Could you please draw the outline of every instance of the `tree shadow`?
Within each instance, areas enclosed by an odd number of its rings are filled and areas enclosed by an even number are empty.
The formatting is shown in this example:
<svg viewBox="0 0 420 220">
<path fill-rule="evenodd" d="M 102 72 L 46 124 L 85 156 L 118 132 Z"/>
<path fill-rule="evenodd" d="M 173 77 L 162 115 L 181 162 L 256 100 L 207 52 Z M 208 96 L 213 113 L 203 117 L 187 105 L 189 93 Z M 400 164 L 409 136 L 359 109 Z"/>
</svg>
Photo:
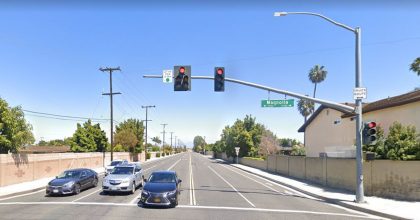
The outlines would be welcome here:
<svg viewBox="0 0 420 220">
<path fill-rule="evenodd" d="M 24 165 L 28 164 L 28 155 L 26 154 L 15 153 L 11 155 L 14 161 L 14 163 L 18 168 L 20 165 Z"/>
</svg>

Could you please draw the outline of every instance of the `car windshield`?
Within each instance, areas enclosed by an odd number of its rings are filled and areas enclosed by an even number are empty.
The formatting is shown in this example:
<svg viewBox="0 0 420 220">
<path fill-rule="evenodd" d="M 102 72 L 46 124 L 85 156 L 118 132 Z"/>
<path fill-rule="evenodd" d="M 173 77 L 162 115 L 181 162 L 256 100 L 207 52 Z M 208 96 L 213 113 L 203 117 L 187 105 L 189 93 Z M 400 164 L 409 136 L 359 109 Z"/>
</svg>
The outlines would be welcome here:
<svg viewBox="0 0 420 220">
<path fill-rule="evenodd" d="M 175 176 L 173 174 L 167 173 L 155 173 L 154 175 L 153 173 L 149 179 L 149 182 L 158 183 L 175 183 Z"/>
<path fill-rule="evenodd" d="M 123 161 L 112 161 L 110 165 L 111 166 L 116 166 L 123 163 L 121 162 Z"/>
<path fill-rule="evenodd" d="M 59 179 L 75 178 L 78 178 L 80 176 L 81 172 L 82 171 L 66 171 L 62 173 L 58 176 L 56 177 Z"/>
<path fill-rule="evenodd" d="M 111 173 L 112 174 L 124 175 L 128 175 L 133 174 L 134 167 L 115 167 Z"/>
</svg>

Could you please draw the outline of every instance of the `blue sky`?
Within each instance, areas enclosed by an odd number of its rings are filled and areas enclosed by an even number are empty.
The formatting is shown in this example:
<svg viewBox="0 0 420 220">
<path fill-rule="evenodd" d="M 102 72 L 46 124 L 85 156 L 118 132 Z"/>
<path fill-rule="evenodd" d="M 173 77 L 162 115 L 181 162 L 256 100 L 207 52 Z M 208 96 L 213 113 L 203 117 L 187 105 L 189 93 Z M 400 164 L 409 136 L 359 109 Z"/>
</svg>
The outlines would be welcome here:
<svg viewBox="0 0 420 220">
<path fill-rule="evenodd" d="M 160 74 L 165 69 L 172 69 L 174 65 L 192 65 L 192 75 L 212 75 L 214 66 L 225 66 L 226 76 L 305 94 L 312 94 L 313 86 L 306 77 L 309 69 L 316 64 L 324 65 L 328 72 L 327 79 L 318 86 L 317 97 L 339 102 L 352 102 L 352 89 L 354 85 L 354 34 L 313 16 L 293 15 L 282 17 L 273 17 L 274 11 L 309 11 L 321 13 L 349 26 L 362 28 L 362 58 L 363 86 L 368 88 L 367 102 L 407 92 L 420 85 L 420 78 L 408 70 L 410 62 L 420 55 L 419 5 L 413 1 L 373 1 L 367 4 L 360 1 L 339 1 L 343 3 L 303 1 L 268 1 L 262 4 L 250 1 L 231 3 L 203 1 L 202 5 L 185 0 L 177 4 L 159 0 L 151 4 L 128 1 L 121 5 L 114 5 L 108 1 L 100 2 L 64 4 L 42 1 L 43 5 L 0 3 L 0 46 L 0 96 L 14 106 L 21 105 L 23 109 L 56 114 L 109 119 L 109 98 L 102 96 L 101 92 L 108 92 L 108 74 L 98 71 L 99 67 L 120 66 L 123 71 L 114 73 L 114 90 L 123 94 L 115 97 L 114 118 L 119 122 L 131 117 L 145 119 L 145 113 L 140 105 L 157 105 L 155 109 L 150 110 L 150 136 L 161 135 L 162 123 L 168 123 L 166 131 L 173 131 L 185 144 L 190 144 L 195 135 L 205 135 L 209 143 L 217 140 L 224 126 L 250 113 L 280 137 L 303 138 L 297 131 L 304 120 L 295 108 L 260 108 L 260 100 L 269 98 L 267 92 L 226 82 L 225 93 L 214 93 L 212 81 L 192 80 L 192 92 L 173 92 L 173 86 L 162 83 L 160 79 L 143 79 L 142 74 Z M 43 139 L 47 140 L 71 136 L 76 128 L 76 122 L 43 118 L 27 115 L 37 140 Z M 270 99 L 285 99 L 283 95 L 270 94 Z M 101 123 L 102 128 L 109 132 L 109 123 Z"/>
</svg>

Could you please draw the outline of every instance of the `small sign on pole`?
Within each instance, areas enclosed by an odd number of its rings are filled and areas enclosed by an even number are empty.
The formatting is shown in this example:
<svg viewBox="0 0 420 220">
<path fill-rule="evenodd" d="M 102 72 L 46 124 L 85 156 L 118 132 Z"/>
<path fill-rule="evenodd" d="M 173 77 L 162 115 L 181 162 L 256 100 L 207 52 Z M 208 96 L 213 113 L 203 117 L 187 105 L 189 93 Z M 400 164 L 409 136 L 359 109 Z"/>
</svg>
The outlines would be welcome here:
<svg viewBox="0 0 420 220">
<path fill-rule="evenodd" d="M 238 158 L 240 147 L 235 147 L 236 155 L 237 156 L 236 158 L 236 162 L 238 165 Z"/>
<path fill-rule="evenodd" d="M 162 79 L 163 77 L 163 83 L 172 83 L 173 81 L 173 70 L 163 70 Z"/>
<path fill-rule="evenodd" d="M 365 88 L 361 88 L 361 87 L 359 88 L 354 88 L 353 91 L 353 95 L 355 100 L 360 99 L 366 99 L 367 95 L 367 89 Z"/>
</svg>

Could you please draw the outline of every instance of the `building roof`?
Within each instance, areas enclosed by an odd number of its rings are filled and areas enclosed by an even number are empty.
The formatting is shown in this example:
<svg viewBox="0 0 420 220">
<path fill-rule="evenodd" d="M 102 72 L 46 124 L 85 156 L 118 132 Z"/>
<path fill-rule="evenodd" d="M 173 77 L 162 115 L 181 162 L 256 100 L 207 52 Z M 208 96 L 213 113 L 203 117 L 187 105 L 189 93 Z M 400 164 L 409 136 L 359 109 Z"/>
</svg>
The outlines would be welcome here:
<svg viewBox="0 0 420 220">
<path fill-rule="evenodd" d="M 420 101 L 420 90 L 416 90 L 411 92 L 400 95 L 379 100 L 368 104 L 363 107 L 363 113 L 365 113 L 383 109 L 393 107 L 399 106 L 411 103 Z M 342 115 L 343 118 L 348 117 L 350 117 L 354 115 L 354 113 L 346 113 Z"/>
<path fill-rule="evenodd" d="M 345 112 L 337 108 L 330 107 L 324 106 L 326 105 L 322 105 L 317 108 L 317 109 L 307 120 L 298 130 L 298 132 L 305 132 L 306 127 L 318 116 L 323 109 L 330 108 L 339 111 L 343 113 L 345 113 Z M 353 107 L 356 105 L 352 103 L 341 103 L 352 107 Z"/>
<path fill-rule="evenodd" d="M 365 113 L 383 109 L 398 106 L 415 102 L 420 101 L 420 90 L 416 90 L 411 92 L 396 96 L 383 99 L 370 103 L 363 103 L 362 111 Z M 321 105 L 309 118 L 299 129 L 298 132 L 305 132 L 306 127 L 314 120 L 323 109 L 328 108 L 334 109 L 343 113 L 342 118 L 344 118 L 354 116 L 354 113 L 346 113 L 341 110 Z M 353 107 L 356 105 L 353 103 L 343 103 L 345 104 Z"/>
<path fill-rule="evenodd" d="M 20 153 L 31 153 L 35 154 L 46 153 L 61 153 L 70 152 L 70 146 L 28 146 L 20 149 L 19 150 Z"/>
</svg>

